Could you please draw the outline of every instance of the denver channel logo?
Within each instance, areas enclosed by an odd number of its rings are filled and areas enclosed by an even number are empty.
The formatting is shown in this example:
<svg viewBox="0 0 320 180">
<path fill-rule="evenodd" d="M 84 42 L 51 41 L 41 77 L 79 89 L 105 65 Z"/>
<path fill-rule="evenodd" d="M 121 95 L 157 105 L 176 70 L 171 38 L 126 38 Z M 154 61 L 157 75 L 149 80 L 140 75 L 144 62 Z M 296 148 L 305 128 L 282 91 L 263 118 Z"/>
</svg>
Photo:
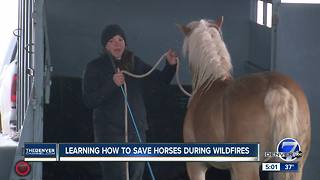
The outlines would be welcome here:
<svg viewBox="0 0 320 180">
<path fill-rule="evenodd" d="M 284 161 L 289 162 L 296 160 L 298 158 L 302 157 L 302 153 L 300 145 L 296 139 L 292 138 L 284 138 L 278 143 L 277 148 L 277 152 L 265 152 L 265 157 L 278 157 Z"/>
</svg>

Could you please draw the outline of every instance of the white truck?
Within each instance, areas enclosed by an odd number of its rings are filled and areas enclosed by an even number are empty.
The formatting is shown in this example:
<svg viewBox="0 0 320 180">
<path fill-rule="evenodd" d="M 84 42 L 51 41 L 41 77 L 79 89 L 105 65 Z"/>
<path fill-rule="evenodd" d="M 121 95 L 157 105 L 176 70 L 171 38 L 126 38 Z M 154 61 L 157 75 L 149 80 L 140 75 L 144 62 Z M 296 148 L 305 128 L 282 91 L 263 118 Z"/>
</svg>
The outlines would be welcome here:
<svg viewBox="0 0 320 180">
<path fill-rule="evenodd" d="M 12 93 L 17 96 L 9 98 L 16 98 L 16 103 L 11 106 L 17 111 L 10 114 L 3 112 L 7 116 L 16 116 L 16 121 L 11 120 L 2 121 L 3 126 L 2 132 L 5 132 L 0 137 L 0 179 L 6 180 L 7 179 L 13 180 L 18 179 L 42 179 L 42 164 L 38 162 L 29 163 L 23 162 L 23 147 L 25 142 L 31 143 L 34 142 L 39 143 L 43 142 L 43 109 L 44 103 L 48 101 L 48 97 L 50 85 L 50 69 L 49 50 L 47 38 L 44 8 L 44 0 L 19 0 L 18 29 L 14 32 L 17 37 L 17 46 L 15 56 L 14 60 L 6 67 L 6 71 L 16 71 L 16 74 L 14 79 L 6 78 L 2 79 L 2 83 L 10 83 L 9 87 L 16 87 L 16 90 L 12 89 Z M 13 137 L 9 130 L 15 130 L 17 134 L 22 133 L 15 140 L 19 142 L 10 141 Z M 12 72 L 7 72 L 4 74 L 15 74 Z M 13 95 L 7 94 L 8 98 Z M 6 118 L 2 116 L 2 120 Z"/>
</svg>

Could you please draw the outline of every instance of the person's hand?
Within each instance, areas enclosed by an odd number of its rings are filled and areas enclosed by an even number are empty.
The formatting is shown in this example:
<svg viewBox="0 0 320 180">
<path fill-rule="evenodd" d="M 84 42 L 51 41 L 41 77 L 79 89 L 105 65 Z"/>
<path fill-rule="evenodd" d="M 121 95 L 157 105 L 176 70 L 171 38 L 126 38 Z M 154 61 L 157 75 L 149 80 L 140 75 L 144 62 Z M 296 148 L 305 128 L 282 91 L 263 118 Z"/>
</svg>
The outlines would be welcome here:
<svg viewBox="0 0 320 180">
<path fill-rule="evenodd" d="M 167 52 L 166 58 L 168 63 L 171 65 L 173 65 L 177 64 L 177 56 L 175 52 L 171 49 L 170 48 Z"/>
<path fill-rule="evenodd" d="M 119 87 L 123 84 L 124 84 L 125 80 L 124 74 L 121 72 L 119 68 L 117 70 L 117 74 L 116 72 L 113 76 L 113 80 L 115 84 Z"/>
</svg>

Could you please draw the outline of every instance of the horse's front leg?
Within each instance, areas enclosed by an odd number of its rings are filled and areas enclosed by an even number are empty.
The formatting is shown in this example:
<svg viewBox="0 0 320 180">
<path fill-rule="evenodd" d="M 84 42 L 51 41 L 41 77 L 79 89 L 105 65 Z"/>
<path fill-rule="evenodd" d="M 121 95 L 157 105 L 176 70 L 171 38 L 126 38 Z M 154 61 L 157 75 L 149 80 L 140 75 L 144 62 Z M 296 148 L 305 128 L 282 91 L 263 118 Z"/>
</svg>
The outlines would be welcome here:
<svg viewBox="0 0 320 180">
<path fill-rule="evenodd" d="M 187 167 L 187 170 L 190 180 L 205 180 L 205 175 L 207 170 L 207 166 L 204 163 L 200 162 L 188 162 L 186 163 Z"/>
<path fill-rule="evenodd" d="M 259 172 L 259 168 L 260 164 L 259 163 L 251 162 L 247 163 L 243 162 L 233 162 L 231 166 L 231 179 L 234 180 L 260 180 Z"/>
</svg>

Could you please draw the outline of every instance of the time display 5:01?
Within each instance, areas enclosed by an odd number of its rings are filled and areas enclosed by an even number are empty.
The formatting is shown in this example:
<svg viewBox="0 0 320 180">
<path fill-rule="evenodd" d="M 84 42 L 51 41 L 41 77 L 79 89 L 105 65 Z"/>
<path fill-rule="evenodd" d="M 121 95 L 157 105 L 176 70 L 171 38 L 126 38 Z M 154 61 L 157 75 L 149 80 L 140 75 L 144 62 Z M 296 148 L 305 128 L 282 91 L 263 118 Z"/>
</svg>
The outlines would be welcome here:
<svg viewBox="0 0 320 180">
<path fill-rule="evenodd" d="M 262 163 L 262 170 L 265 171 L 280 171 L 280 163 Z"/>
</svg>

